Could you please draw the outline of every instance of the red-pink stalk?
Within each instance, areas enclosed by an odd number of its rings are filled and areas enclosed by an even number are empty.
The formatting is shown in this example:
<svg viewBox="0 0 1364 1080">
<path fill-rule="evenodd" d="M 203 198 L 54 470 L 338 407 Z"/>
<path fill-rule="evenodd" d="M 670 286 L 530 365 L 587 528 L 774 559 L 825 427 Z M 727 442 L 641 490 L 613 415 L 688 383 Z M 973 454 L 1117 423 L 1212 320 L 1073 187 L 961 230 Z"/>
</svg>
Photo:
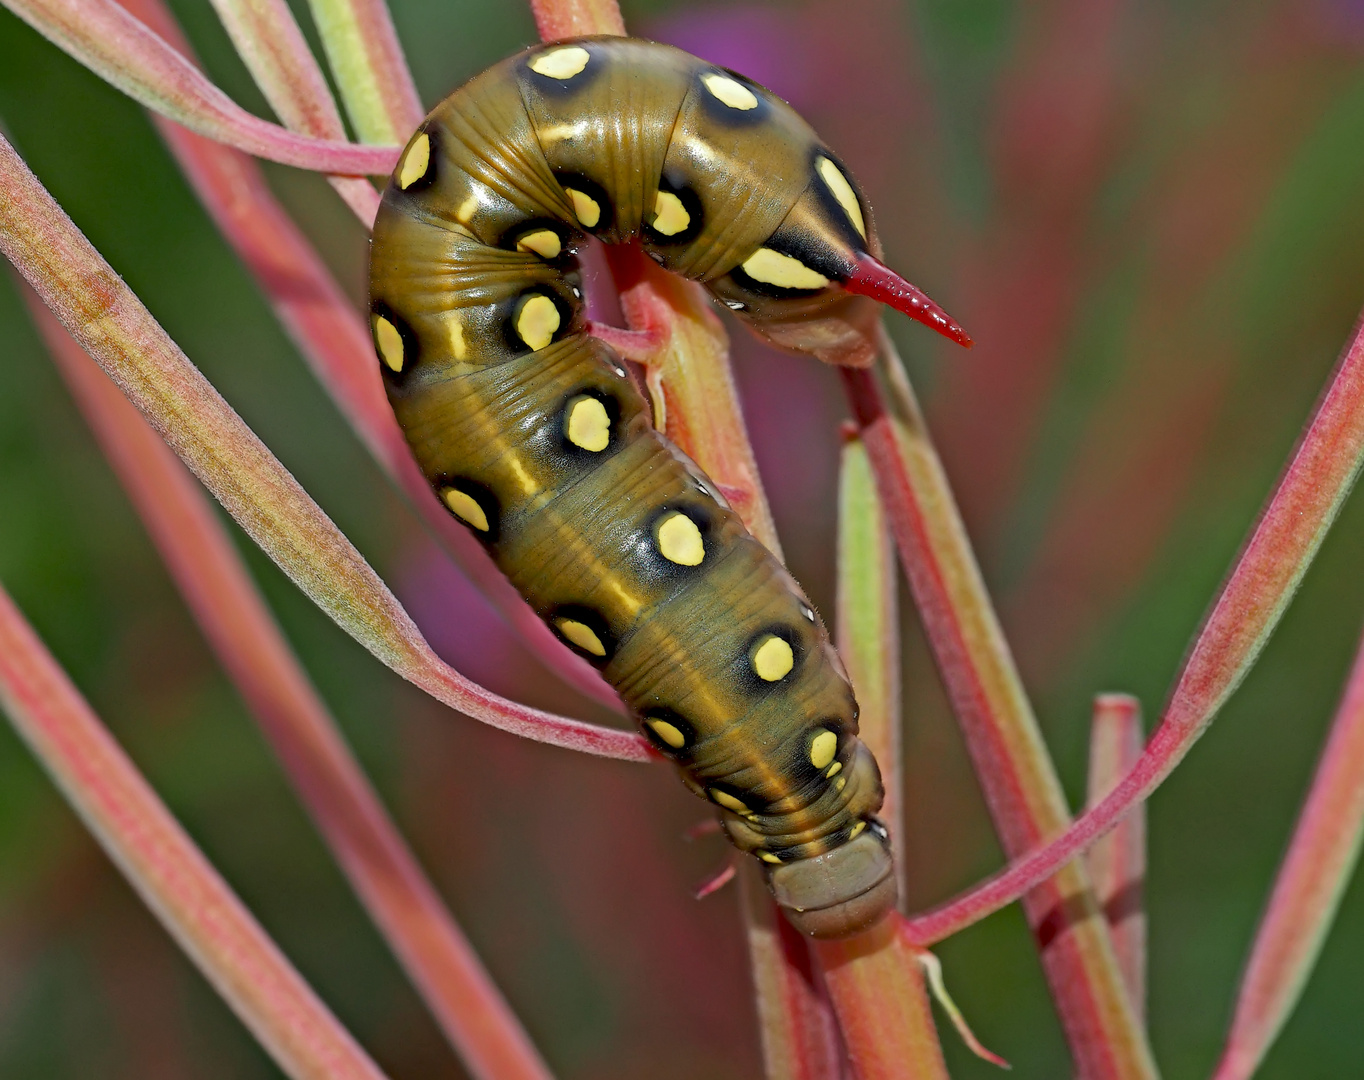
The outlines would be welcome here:
<svg viewBox="0 0 1364 1080">
<path fill-rule="evenodd" d="M 923 970 L 912 947 L 896 934 L 891 920 L 884 920 L 869 931 L 841 941 L 815 941 L 811 943 L 837 1016 L 856 1080 L 947 1080 L 948 1075 L 930 1008 Z"/>
<path fill-rule="evenodd" d="M 296 660 L 201 487 L 132 406 L 27 289 L 32 314 L 62 374 L 207 639 L 264 730 L 295 787 L 355 889 L 472 1074 L 485 1080 L 547 1080 L 550 1073 L 401 837 L 345 743 L 328 710 Z"/>
<path fill-rule="evenodd" d="M 1364 319 L 1355 328 L 1327 388 L 1259 520 L 1238 557 L 1187 658 L 1160 723 L 1134 768 L 1101 803 L 1081 816 L 1062 836 L 1016 859 L 1004 872 L 939 908 L 910 920 L 908 932 L 925 944 L 950 936 L 1011 902 L 1048 877 L 1118 823 L 1132 807 L 1149 797 L 1185 756 L 1244 677 L 1272 633 L 1354 483 L 1364 457 Z"/>
<path fill-rule="evenodd" d="M 86 703 L 14 605 L 7 592 L 0 588 L 0 700 L 12 723 L 129 882 L 288 1077 L 298 1080 L 382 1080 L 383 1074 L 321 1002 L 196 847 Z"/>
<path fill-rule="evenodd" d="M 1249 1080 L 1296 1006 L 1328 934 L 1344 891 L 1354 874 L 1364 834 L 1364 646 L 1361 642 L 1350 677 L 1255 940 L 1240 987 L 1234 1018 L 1214 1080 Z"/>
<path fill-rule="evenodd" d="M 738 867 L 759 1034 L 767 1080 L 844 1080 L 844 1055 L 838 1027 L 823 980 L 815 968 L 809 946 L 780 913 L 751 858 Z"/>
<path fill-rule="evenodd" d="M 616 0 L 529 0 L 541 40 L 550 41 L 568 37 L 599 34 L 626 35 L 626 29 Z"/>
<path fill-rule="evenodd" d="M 1097 899 L 1108 922 L 1117 958 L 1135 1011 L 1140 1022 L 1145 1023 L 1147 936 L 1143 895 L 1147 861 L 1145 804 L 1136 806 L 1117 827 L 1088 850 L 1086 860 Z M 1093 707 L 1090 745 L 1087 805 L 1093 806 L 1102 800 L 1130 770 L 1141 754 L 1144 736 L 1140 703 L 1131 695 L 1109 693 L 1096 696 Z"/>
</svg>

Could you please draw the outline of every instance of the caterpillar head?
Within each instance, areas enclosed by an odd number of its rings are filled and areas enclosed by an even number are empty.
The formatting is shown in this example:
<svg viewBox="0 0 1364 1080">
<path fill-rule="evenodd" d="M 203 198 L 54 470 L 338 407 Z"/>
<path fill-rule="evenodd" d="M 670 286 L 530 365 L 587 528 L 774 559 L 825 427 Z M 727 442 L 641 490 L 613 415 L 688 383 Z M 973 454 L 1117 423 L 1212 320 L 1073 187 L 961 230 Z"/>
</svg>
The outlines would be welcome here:
<svg viewBox="0 0 1364 1080">
<path fill-rule="evenodd" d="M 872 826 L 850 841 L 821 855 L 771 868 L 768 874 L 769 888 L 785 916 L 800 931 L 816 938 L 839 938 L 870 927 L 896 907 L 897 889 L 892 860 L 884 828 L 874 821 Z"/>
</svg>

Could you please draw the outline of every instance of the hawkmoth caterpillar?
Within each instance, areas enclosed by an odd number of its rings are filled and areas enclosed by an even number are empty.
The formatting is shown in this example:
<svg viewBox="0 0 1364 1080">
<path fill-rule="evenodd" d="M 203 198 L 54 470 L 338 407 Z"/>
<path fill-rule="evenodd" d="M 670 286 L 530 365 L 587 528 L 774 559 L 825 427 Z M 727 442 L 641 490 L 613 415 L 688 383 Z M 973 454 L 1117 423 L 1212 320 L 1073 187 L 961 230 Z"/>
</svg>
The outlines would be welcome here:
<svg viewBox="0 0 1364 1080">
<path fill-rule="evenodd" d="M 873 816 L 883 800 L 877 764 L 857 736 L 857 704 L 820 618 L 780 563 L 747 532 L 708 478 L 650 425 L 650 409 L 612 349 L 586 333 L 576 247 L 589 235 L 609 243 L 637 241 L 662 267 L 703 283 L 730 310 L 779 346 L 836 363 L 869 363 L 880 299 L 967 344 L 965 334 L 927 297 L 882 266 L 869 212 L 846 169 L 787 104 L 746 78 L 663 44 L 601 36 L 537 46 L 487 69 L 436 107 L 406 145 L 382 200 L 371 252 L 371 328 L 392 406 L 422 469 L 445 506 L 480 538 L 518 590 L 569 646 L 598 666 L 693 791 L 715 805 L 730 840 L 762 861 L 773 895 L 797 928 L 818 936 L 842 936 L 874 923 L 896 903 L 886 831 Z"/>
</svg>

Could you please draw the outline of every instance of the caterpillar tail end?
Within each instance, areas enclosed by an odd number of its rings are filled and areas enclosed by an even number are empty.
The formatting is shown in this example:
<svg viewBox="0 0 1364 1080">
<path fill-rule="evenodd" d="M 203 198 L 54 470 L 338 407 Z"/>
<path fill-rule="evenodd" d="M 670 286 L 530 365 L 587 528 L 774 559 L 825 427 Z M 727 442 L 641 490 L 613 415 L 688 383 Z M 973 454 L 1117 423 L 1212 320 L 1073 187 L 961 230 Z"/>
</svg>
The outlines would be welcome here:
<svg viewBox="0 0 1364 1080">
<path fill-rule="evenodd" d="M 847 291 L 872 298 L 903 313 L 967 348 L 974 344 L 973 340 L 960 325 L 922 291 L 871 256 L 858 253 L 855 271 L 842 285 Z"/>
</svg>

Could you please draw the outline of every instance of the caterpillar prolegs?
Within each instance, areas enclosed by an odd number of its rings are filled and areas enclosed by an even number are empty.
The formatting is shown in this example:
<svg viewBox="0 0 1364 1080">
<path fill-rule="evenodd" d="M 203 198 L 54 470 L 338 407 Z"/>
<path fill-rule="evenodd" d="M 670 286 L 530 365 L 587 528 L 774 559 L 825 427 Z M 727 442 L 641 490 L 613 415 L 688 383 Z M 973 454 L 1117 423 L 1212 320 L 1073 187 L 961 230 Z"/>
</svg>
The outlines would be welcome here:
<svg viewBox="0 0 1364 1080">
<path fill-rule="evenodd" d="M 896 888 L 884 829 L 872 816 L 883 800 L 877 764 L 859 739 L 855 698 L 818 615 L 783 567 L 750 535 L 698 467 L 651 427 L 649 409 L 611 348 L 586 333 L 575 247 L 588 234 L 610 243 L 636 240 L 663 267 L 703 283 L 726 306 L 778 345 L 837 363 L 869 363 L 878 298 L 966 344 L 970 340 L 936 305 L 882 266 L 869 212 L 845 168 L 785 102 L 743 77 L 666 46 L 630 38 L 580 38 L 532 48 L 489 69 L 439 104 L 409 141 L 385 193 L 372 236 L 372 333 L 394 411 L 426 476 L 445 505 L 481 539 L 517 589 L 568 645 L 598 666 L 695 793 L 715 804 L 729 839 L 761 860 L 774 895 L 796 927 L 812 935 L 838 937 L 872 924 L 894 905 Z"/>
</svg>

